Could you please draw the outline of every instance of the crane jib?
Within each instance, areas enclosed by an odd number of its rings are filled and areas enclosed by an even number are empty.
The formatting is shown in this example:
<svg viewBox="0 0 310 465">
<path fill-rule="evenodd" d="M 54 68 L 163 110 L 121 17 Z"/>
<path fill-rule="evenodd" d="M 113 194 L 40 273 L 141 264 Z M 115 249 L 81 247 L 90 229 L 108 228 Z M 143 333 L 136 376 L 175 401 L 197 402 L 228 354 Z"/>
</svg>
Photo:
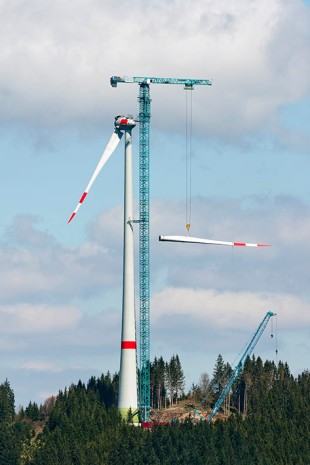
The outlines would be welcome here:
<svg viewBox="0 0 310 465">
<path fill-rule="evenodd" d="M 117 87 L 117 83 L 126 83 L 147 84 L 170 84 L 183 85 L 186 87 L 192 88 L 195 85 L 207 85 L 211 86 L 213 82 L 208 79 L 200 79 L 178 78 L 169 78 L 147 77 L 134 77 L 122 76 L 124 77 L 116 76 L 111 76 L 110 82 L 112 87 Z"/>
</svg>

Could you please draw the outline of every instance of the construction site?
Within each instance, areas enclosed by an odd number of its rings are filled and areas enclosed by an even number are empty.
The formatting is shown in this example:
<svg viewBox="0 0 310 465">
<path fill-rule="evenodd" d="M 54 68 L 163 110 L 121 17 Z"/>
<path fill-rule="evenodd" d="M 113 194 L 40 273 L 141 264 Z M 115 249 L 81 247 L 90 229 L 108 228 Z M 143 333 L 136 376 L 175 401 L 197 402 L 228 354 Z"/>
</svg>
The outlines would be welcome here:
<svg viewBox="0 0 310 465">
<path fill-rule="evenodd" d="M 150 385 L 150 341 L 151 337 L 150 318 L 150 164 L 151 147 L 150 142 L 151 108 L 150 87 L 155 84 L 166 85 L 182 85 L 186 93 L 186 220 L 185 228 L 187 234 L 171 236 L 159 235 L 159 241 L 237 247 L 267 248 L 270 244 L 200 238 L 190 236 L 191 220 L 191 210 L 192 120 L 193 106 L 191 97 L 195 85 L 211 86 L 213 81 L 206 79 L 174 78 L 111 76 L 110 85 L 115 88 L 120 84 L 137 84 L 139 88 L 139 112 L 136 118 L 131 115 L 115 117 L 114 131 L 90 180 L 68 222 L 73 220 L 98 175 L 117 147 L 125 133 L 124 174 L 124 189 L 123 282 L 122 327 L 118 403 L 119 411 L 124 419 L 128 418 L 128 411 L 132 412 L 131 422 L 146 427 L 151 426 Z M 222 405 L 242 371 L 246 360 L 252 353 L 269 320 L 275 314 L 268 311 L 241 356 L 207 420 L 211 421 Z M 133 218 L 132 131 L 139 122 L 139 218 Z M 134 268 L 134 229 L 137 224 L 139 228 L 139 350 L 137 350 Z M 201 420 L 205 420 L 205 416 L 194 410 Z M 188 414 L 180 412 L 178 417 L 182 417 Z M 136 360 L 139 351 L 139 366 Z"/>
</svg>

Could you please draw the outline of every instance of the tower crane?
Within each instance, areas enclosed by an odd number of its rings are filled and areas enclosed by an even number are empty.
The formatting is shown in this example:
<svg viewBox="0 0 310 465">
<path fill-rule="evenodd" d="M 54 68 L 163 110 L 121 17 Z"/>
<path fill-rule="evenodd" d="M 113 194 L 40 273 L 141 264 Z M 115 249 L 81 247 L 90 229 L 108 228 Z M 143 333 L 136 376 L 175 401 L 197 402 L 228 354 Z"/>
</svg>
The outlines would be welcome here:
<svg viewBox="0 0 310 465">
<path fill-rule="evenodd" d="M 195 85 L 212 85 L 212 81 L 207 79 L 176 78 L 112 76 L 110 82 L 112 87 L 116 87 L 120 83 L 134 83 L 139 85 L 139 120 L 140 124 L 139 135 L 139 220 L 135 221 L 139 223 L 139 266 L 140 296 L 140 393 L 139 397 L 140 413 L 140 422 L 149 422 L 150 418 L 150 262 L 149 239 L 149 168 L 150 146 L 150 121 L 151 113 L 150 84 L 169 84 L 184 85 L 184 90 L 193 90 Z"/>
<path fill-rule="evenodd" d="M 275 316 L 276 314 L 269 311 L 266 314 L 264 318 L 255 332 L 245 350 L 229 379 L 223 389 L 213 408 L 209 417 L 207 421 L 211 422 L 213 418 L 220 408 L 225 398 L 230 391 L 233 385 L 239 376 L 243 369 L 245 363 L 247 359 L 252 353 L 257 343 L 264 331 L 271 317 Z M 204 417 L 199 415 L 201 419 Z M 196 410 L 195 413 L 199 413 Z"/>
</svg>

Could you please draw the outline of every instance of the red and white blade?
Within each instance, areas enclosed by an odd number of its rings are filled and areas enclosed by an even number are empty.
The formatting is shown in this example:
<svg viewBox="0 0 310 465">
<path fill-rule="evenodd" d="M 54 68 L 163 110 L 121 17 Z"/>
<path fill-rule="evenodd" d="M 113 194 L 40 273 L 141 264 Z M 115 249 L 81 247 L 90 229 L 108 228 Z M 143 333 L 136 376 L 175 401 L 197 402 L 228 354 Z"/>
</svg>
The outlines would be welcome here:
<svg viewBox="0 0 310 465">
<path fill-rule="evenodd" d="M 105 164 L 113 153 L 117 147 L 124 133 L 116 129 L 115 129 L 110 139 L 92 176 L 85 190 L 78 203 L 76 208 L 68 221 L 69 224 L 75 216 L 81 205 L 85 199 L 93 183 Z"/>
<path fill-rule="evenodd" d="M 242 247 L 268 247 L 271 245 L 269 244 L 256 243 L 234 242 L 220 241 L 200 238 L 187 236 L 162 236 L 163 235 L 159 236 L 159 241 L 179 242 L 196 243 L 214 245 L 218 245 Z"/>
</svg>

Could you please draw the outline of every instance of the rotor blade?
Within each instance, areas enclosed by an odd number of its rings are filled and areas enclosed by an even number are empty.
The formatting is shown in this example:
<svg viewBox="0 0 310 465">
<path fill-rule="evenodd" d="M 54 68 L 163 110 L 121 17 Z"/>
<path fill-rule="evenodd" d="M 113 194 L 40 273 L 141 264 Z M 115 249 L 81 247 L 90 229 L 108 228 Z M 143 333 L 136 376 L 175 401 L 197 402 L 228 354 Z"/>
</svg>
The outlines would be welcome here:
<svg viewBox="0 0 310 465">
<path fill-rule="evenodd" d="M 159 241 L 180 242 L 196 243 L 205 244 L 215 245 L 234 246 L 258 247 L 267 247 L 271 245 L 269 244 L 257 244 L 253 243 L 235 242 L 218 241 L 216 240 L 204 239 L 195 237 L 183 236 L 161 236 L 163 235 L 159 236 Z"/>
<path fill-rule="evenodd" d="M 83 194 L 80 199 L 78 204 L 67 223 L 70 223 L 76 214 L 87 195 L 93 183 L 103 167 L 113 153 L 117 147 L 122 137 L 123 133 L 116 128 L 113 133 L 110 139 L 94 172 Z"/>
</svg>

